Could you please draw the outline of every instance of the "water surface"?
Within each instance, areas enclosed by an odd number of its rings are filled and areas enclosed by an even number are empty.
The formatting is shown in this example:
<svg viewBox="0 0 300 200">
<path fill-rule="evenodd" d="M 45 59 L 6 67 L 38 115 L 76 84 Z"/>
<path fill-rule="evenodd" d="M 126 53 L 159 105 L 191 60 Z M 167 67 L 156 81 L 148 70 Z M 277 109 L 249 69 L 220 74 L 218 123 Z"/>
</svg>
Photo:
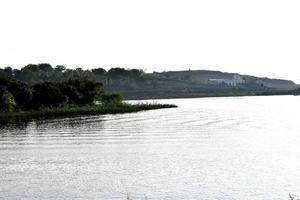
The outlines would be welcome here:
<svg viewBox="0 0 300 200">
<path fill-rule="evenodd" d="M 125 199 L 128 193 L 132 199 L 145 199 L 174 200 L 188 199 L 215 200 L 261 200 L 288 199 L 288 194 L 300 195 L 300 97 L 288 96 L 274 96 L 272 97 L 244 97 L 159 100 L 159 102 L 178 104 L 178 108 L 147 111 L 138 113 L 81 117 L 32 121 L 22 124 L 11 124 L 0 128 L 0 199 L 95 199 L 100 200 Z"/>
</svg>

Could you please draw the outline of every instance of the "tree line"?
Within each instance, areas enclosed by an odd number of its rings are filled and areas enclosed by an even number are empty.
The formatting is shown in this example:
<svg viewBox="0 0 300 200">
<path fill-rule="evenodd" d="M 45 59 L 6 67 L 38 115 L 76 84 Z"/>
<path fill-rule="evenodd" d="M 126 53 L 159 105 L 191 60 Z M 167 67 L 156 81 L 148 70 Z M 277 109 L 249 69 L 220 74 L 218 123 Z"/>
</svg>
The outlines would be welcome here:
<svg viewBox="0 0 300 200">
<path fill-rule="evenodd" d="M 101 82 L 104 84 L 108 84 L 110 81 L 123 78 L 136 79 L 140 78 L 144 74 L 143 70 L 135 69 L 113 68 L 107 71 L 102 68 L 97 68 L 89 70 L 85 70 L 81 68 L 71 69 L 66 69 L 66 67 L 61 65 L 57 65 L 56 67 L 52 67 L 51 65 L 46 63 L 40 64 L 30 64 L 20 69 L 14 69 L 10 67 L 0 68 L 0 76 L 5 77 L 9 77 L 14 78 L 25 83 L 32 84 L 47 82 L 59 82 L 68 80 L 72 79 L 73 80 L 77 79 L 80 80 L 88 80 Z"/>
<path fill-rule="evenodd" d="M 79 79 L 70 79 L 65 81 L 57 82 L 47 82 L 32 84 L 27 84 L 17 80 L 11 77 L 0 77 L 0 111 L 5 112 L 40 109 L 46 107 L 62 107 L 66 105 L 82 105 L 91 104 L 98 100 L 104 103 L 120 103 L 122 99 L 121 95 L 117 94 L 105 94 L 104 92 L 102 83 L 96 81 Z"/>
</svg>

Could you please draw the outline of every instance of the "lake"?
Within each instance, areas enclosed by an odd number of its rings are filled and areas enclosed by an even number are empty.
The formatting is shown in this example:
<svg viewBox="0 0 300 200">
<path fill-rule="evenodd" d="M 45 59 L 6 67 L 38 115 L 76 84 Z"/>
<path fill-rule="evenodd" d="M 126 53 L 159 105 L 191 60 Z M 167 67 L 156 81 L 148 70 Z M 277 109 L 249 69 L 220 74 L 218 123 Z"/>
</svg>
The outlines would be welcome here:
<svg viewBox="0 0 300 200">
<path fill-rule="evenodd" d="M 235 97 L 158 100 L 154 102 L 177 104 L 178 108 L 165 109 L 126 114 L 91 116 L 58 119 L 36 120 L 21 124 L 11 124 L 0 127 L 0 199 L 69 199 L 126 200 L 127 196 L 133 199 L 181 200 L 185 199 L 192 200 L 261 200 L 288 199 L 289 192 L 299 198 L 300 189 L 300 96 L 264 96 L 259 97 Z"/>
</svg>

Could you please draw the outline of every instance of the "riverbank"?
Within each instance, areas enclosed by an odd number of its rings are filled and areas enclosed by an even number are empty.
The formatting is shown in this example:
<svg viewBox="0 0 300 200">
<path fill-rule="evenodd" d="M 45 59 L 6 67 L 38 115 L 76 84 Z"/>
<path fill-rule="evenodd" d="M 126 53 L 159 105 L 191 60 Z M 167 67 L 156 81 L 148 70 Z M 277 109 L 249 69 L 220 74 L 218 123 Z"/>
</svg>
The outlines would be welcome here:
<svg viewBox="0 0 300 200">
<path fill-rule="evenodd" d="M 238 97 L 257 96 L 282 96 L 293 95 L 296 93 L 288 92 L 284 92 L 270 93 L 264 92 L 258 93 L 252 92 L 242 92 L 236 93 L 238 92 L 230 93 L 192 93 L 194 92 L 186 93 L 166 92 L 165 93 L 161 92 L 161 93 L 158 92 L 154 94 L 141 94 L 143 95 L 133 93 L 127 94 L 129 93 L 122 93 L 122 96 L 123 94 L 125 100 L 136 100 L 161 99 L 178 99 L 187 98 L 185 99 L 192 98 L 197 98 L 218 97 Z"/>
<path fill-rule="evenodd" d="M 174 108 L 178 106 L 171 104 L 132 104 L 122 103 L 120 104 L 94 105 L 76 106 L 69 106 L 58 108 L 45 108 L 38 110 L 29 111 L 11 112 L 6 112 L 0 113 L 0 123 L 4 123 L 22 120 L 27 120 L 39 118 L 56 117 L 72 116 L 87 115 L 115 114 L 122 113 L 129 113 L 141 111 L 160 109 L 167 108 Z"/>
</svg>

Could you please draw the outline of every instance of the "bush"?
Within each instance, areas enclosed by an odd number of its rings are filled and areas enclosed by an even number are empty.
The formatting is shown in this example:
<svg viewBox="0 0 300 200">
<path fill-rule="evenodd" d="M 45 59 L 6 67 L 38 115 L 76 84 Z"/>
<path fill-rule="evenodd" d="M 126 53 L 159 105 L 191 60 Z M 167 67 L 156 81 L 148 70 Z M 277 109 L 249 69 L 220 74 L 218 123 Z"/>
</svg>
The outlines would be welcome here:
<svg viewBox="0 0 300 200">
<path fill-rule="evenodd" d="M 32 91 L 30 86 L 28 86 L 25 84 L 18 81 L 14 82 L 12 82 L 9 84 L 7 88 L 10 93 L 14 96 L 14 99 L 16 103 L 20 109 L 27 110 L 31 108 L 32 106 Z"/>
<path fill-rule="evenodd" d="M 0 87 L 4 88 L 10 93 L 11 93 L 14 98 L 15 103 L 18 105 L 18 108 L 23 109 L 29 109 L 31 106 L 32 96 L 32 92 L 31 87 L 26 84 L 23 83 L 12 78 L 0 78 Z"/>
<path fill-rule="evenodd" d="M 3 112 L 10 112 L 15 110 L 16 106 L 16 105 L 13 95 L 7 90 L 5 89 L 7 88 L 1 87 L 0 90 L 0 111 Z"/>
<path fill-rule="evenodd" d="M 94 101 L 100 98 L 103 93 L 103 90 L 102 83 L 90 81 L 85 80 L 81 80 L 83 81 L 80 81 L 80 85 L 78 89 L 81 95 L 80 103 L 83 104 L 89 104 L 94 103 Z"/>
<path fill-rule="evenodd" d="M 103 93 L 103 88 L 102 83 L 98 82 L 91 81 L 85 80 L 71 80 L 64 82 L 60 83 L 60 88 L 62 92 L 66 95 L 68 99 L 68 103 L 73 104 L 71 103 L 78 104 L 82 104 L 82 105 L 86 104 L 90 104 L 99 99 Z"/>
<path fill-rule="evenodd" d="M 33 85 L 33 96 L 32 101 L 34 108 L 47 107 L 55 107 L 64 105 L 67 101 L 67 98 L 62 93 L 58 85 L 54 83 L 49 82 L 45 82 L 45 83 Z"/>
<path fill-rule="evenodd" d="M 80 102 L 80 98 L 81 96 L 77 89 L 73 86 L 69 84 L 65 83 L 61 83 L 60 85 L 60 89 L 63 94 L 67 97 L 67 103 L 70 104 L 79 104 Z"/>
<path fill-rule="evenodd" d="M 101 98 L 101 102 L 104 104 L 117 104 L 122 102 L 123 98 L 120 94 L 114 93 L 110 93 L 112 94 L 103 94 Z"/>
<path fill-rule="evenodd" d="M 69 104 L 82 105 L 93 104 L 96 100 L 100 100 L 103 93 L 103 87 L 102 83 L 93 81 L 85 80 L 71 80 L 57 83 L 55 82 L 47 82 L 35 84 L 31 86 L 16 80 L 14 78 L 0 77 L 0 86 L 1 90 L 0 96 L 1 104 L 0 111 L 9 111 L 17 109 L 20 110 L 27 110 L 38 109 L 44 107 L 60 107 Z M 117 96 L 116 101 L 122 101 Z"/>
</svg>

